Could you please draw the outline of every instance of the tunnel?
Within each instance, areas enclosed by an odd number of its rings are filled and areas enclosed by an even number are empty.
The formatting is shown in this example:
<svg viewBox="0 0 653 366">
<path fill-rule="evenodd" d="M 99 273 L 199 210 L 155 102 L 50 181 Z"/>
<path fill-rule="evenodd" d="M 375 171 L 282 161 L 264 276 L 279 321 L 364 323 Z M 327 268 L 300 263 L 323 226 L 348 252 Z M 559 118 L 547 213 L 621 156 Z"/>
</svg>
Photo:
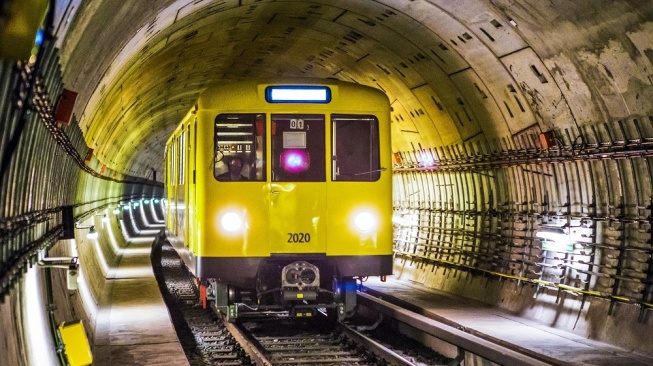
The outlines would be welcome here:
<svg viewBox="0 0 653 366">
<path fill-rule="evenodd" d="M 58 323 L 81 320 L 91 341 L 101 315 L 96 307 L 112 270 L 97 259 L 109 240 L 93 246 L 86 236 L 91 226 L 120 228 L 115 220 L 124 210 L 163 199 L 163 154 L 168 137 L 207 87 L 233 80 L 291 77 L 334 79 L 370 86 L 386 93 L 391 105 L 394 248 L 394 276 L 438 290 L 469 297 L 587 338 L 650 355 L 653 285 L 653 2 L 629 0 L 568 1 L 564 0 L 342 0 L 162 0 L 158 1 L 0 0 L 1 217 L 0 268 L 0 363 L 9 365 L 56 364 L 59 347 L 52 332 Z M 80 268 L 79 290 L 68 290 L 66 276 Z"/>
</svg>

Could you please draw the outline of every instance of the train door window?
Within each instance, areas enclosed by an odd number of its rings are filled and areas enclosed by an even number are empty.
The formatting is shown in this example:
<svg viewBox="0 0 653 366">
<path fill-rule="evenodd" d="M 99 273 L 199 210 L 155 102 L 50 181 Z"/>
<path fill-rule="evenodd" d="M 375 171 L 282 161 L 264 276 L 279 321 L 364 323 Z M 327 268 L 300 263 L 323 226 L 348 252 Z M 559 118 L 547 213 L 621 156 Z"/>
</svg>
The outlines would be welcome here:
<svg viewBox="0 0 653 366">
<path fill-rule="evenodd" d="M 192 171 L 190 170 L 191 156 L 191 148 L 193 145 L 191 142 L 191 127 L 190 123 L 187 127 L 186 137 L 185 144 L 186 145 L 185 149 L 186 163 L 185 162 L 186 173 L 184 174 L 192 174 Z"/>
<path fill-rule="evenodd" d="M 164 151 L 164 162 L 163 172 L 164 186 L 167 186 L 169 181 L 168 178 L 169 171 L 168 164 L 168 150 L 167 147 Z"/>
<path fill-rule="evenodd" d="M 310 182 L 322 182 L 326 180 L 325 165 L 325 148 L 324 144 L 325 132 L 325 115 L 272 115 L 271 121 L 272 147 L 272 181 L 283 182 L 303 181 Z"/>
<path fill-rule="evenodd" d="M 379 141 L 379 131 L 377 118 L 370 115 L 332 115 L 332 181 L 375 181 L 380 178 Z"/>
<path fill-rule="evenodd" d="M 197 118 L 196 116 L 194 121 L 193 140 L 194 138 L 193 143 L 192 149 L 193 157 L 193 184 L 196 184 L 196 180 L 197 160 Z"/>
<path fill-rule="evenodd" d="M 186 159 L 185 149 L 186 142 L 185 136 L 185 132 L 183 128 L 181 134 L 179 138 L 179 146 L 178 144 L 179 152 L 179 169 L 178 174 L 179 180 L 178 184 L 182 185 L 184 184 L 185 168 L 185 157 Z"/>
<path fill-rule="evenodd" d="M 214 157 L 213 161 L 215 178 L 219 181 L 266 181 L 265 156 L 265 114 L 221 114 L 216 117 L 215 122 L 214 145 Z"/>
<path fill-rule="evenodd" d="M 176 143 L 177 139 L 173 138 L 170 148 L 170 154 L 171 152 L 170 159 L 170 181 L 173 186 L 177 185 L 176 176 Z"/>
</svg>

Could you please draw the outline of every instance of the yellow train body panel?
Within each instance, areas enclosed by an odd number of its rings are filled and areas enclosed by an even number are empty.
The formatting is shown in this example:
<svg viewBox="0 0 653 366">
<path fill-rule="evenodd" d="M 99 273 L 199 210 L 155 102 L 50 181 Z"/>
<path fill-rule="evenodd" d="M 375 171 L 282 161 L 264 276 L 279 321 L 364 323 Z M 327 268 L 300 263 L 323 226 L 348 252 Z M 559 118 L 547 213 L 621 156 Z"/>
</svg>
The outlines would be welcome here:
<svg viewBox="0 0 653 366">
<path fill-rule="evenodd" d="M 339 275 L 348 276 L 386 275 L 391 273 L 392 260 L 390 114 L 389 100 L 382 92 L 369 87 L 332 80 L 286 79 L 266 82 L 249 81 L 219 85 L 204 92 L 169 140 L 166 149 L 167 229 L 190 269 L 201 279 L 215 277 L 226 282 L 251 285 L 258 270 L 249 267 L 274 258 L 305 258 L 321 261 L 335 261 Z M 328 89 L 329 103 L 270 102 L 270 90 L 276 86 L 324 87 Z M 230 169 L 240 164 L 240 178 Z M 361 225 L 372 225 L 369 230 L 356 229 Z M 372 151 L 369 158 L 362 152 Z"/>
</svg>

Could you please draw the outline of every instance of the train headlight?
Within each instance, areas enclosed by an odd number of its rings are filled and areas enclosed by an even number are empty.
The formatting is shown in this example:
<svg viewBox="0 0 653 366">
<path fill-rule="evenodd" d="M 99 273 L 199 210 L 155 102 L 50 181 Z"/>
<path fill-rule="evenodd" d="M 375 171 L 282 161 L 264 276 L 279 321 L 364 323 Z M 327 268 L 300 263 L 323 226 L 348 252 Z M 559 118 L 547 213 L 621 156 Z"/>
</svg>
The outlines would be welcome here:
<svg viewBox="0 0 653 366">
<path fill-rule="evenodd" d="M 362 232 L 368 232 L 374 229 L 377 224 L 377 220 L 375 216 L 370 212 L 366 211 L 363 211 L 356 214 L 353 222 L 356 229 Z"/>
<path fill-rule="evenodd" d="M 242 217 L 236 213 L 232 212 L 229 212 L 224 214 L 221 218 L 220 223 L 223 230 L 230 233 L 238 232 L 242 229 L 244 225 L 244 221 Z"/>
</svg>

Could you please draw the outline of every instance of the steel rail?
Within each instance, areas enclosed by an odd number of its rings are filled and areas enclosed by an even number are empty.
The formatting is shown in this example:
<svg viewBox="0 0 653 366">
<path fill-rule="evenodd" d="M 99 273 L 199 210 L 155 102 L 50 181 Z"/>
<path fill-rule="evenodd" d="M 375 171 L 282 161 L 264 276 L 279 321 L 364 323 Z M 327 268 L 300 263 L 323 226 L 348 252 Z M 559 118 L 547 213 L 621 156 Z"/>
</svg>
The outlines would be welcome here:
<svg viewBox="0 0 653 366">
<path fill-rule="evenodd" d="M 415 364 L 395 352 L 386 347 L 361 333 L 350 327 L 345 324 L 341 324 L 341 329 L 346 336 L 356 342 L 361 344 L 379 357 L 387 361 L 389 365 L 398 366 L 411 366 Z"/>
<path fill-rule="evenodd" d="M 518 351 L 503 344 L 479 337 L 438 321 L 416 313 L 365 293 L 358 292 L 358 303 L 419 330 L 493 362 L 504 365 L 525 366 L 532 366 L 558 364 L 560 362 L 543 355 L 539 355 L 527 350 Z"/>
</svg>

